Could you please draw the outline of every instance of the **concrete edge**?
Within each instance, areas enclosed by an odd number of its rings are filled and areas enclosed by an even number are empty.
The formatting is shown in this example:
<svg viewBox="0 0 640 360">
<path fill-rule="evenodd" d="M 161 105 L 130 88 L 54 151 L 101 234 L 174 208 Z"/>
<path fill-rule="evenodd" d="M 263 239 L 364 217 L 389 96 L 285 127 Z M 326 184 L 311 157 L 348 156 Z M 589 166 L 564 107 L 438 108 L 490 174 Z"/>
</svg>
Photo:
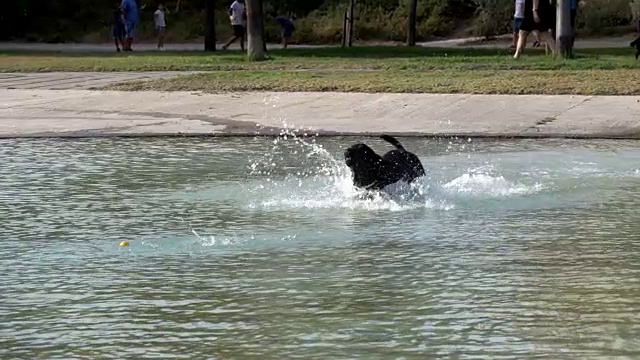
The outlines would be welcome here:
<svg viewBox="0 0 640 360">
<path fill-rule="evenodd" d="M 640 140 L 640 133 L 627 134 L 613 133 L 587 134 L 574 134 L 552 133 L 538 134 L 504 133 L 489 134 L 483 133 L 430 133 L 408 132 L 341 132 L 319 131 L 307 131 L 306 135 L 298 132 L 303 130 L 295 130 L 295 137 L 302 138 L 335 137 L 362 137 L 367 138 L 378 137 L 384 134 L 400 137 L 434 139 L 454 139 L 461 138 L 478 139 L 501 140 L 532 139 L 564 139 L 587 140 Z M 101 133 L 97 134 L 77 133 L 40 133 L 11 135 L 7 134 L 0 134 L 0 140 L 13 139 L 71 139 L 116 138 L 229 138 L 264 137 L 273 138 L 294 135 L 293 133 L 284 134 L 280 131 L 258 131 L 256 132 L 187 133 L 132 133 L 128 134 L 122 133 Z"/>
</svg>

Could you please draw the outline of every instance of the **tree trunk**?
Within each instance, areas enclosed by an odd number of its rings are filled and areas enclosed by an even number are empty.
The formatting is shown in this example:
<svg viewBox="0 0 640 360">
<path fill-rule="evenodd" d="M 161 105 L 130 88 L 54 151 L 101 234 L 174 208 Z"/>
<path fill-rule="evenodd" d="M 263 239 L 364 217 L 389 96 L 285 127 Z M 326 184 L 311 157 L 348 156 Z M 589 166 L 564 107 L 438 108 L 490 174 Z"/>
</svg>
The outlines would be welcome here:
<svg viewBox="0 0 640 360">
<path fill-rule="evenodd" d="M 206 14 L 205 35 L 205 42 L 204 46 L 206 51 L 216 51 L 216 42 L 215 19 L 215 0 L 206 0 L 206 5 L 205 10 Z"/>
<path fill-rule="evenodd" d="M 564 58 L 571 58 L 573 54 L 572 30 L 570 22 L 570 5 L 569 0 L 559 0 L 557 4 L 556 42 L 557 53 Z"/>
<path fill-rule="evenodd" d="M 354 12 L 355 4 L 355 0 L 350 0 L 349 17 L 348 45 L 350 48 L 353 44 L 354 28 L 355 17 Z"/>
<path fill-rule="evenodd" d="M 260 10 L 262 8 L 260 2 L 263 0 L 246 0 L 247 18 L 247 32 L 248 36 L 247 49 L 247 53 L 250 60 L 255 61 L 266 60 L 266 55 L 264 50 L 263 31 L 264 26 L 263 19 L 264 17 Z"/>
<path fill-rule="evenodd" d="M 348 14 L 345 10 L 343 18 L 342 45 L 343 48 L 346 47 L 347 40 L 348 36 L 347 34 L 348 28 Z"/>
<path fill-rule="evenodd" d="M 261 25 L 262 32 L 263 48 L 265 53 L 269 52 L 268 51 L 267 49 L 266 38 L 265 27 L 264 8 L 264 4 L 262 0 L 261 0 L 258 2 L 260 7 L 259 10 L 260 14 L 262 14 L 262 27 Z"/>
<path fill-rule="evenodd" d="M 407 42 L 407 46 L 415 46 L 416 42 L 416 28 L 417 6 L 417 0 L 410 0 L 409 13 L 408 23 Z"/>
</svg>

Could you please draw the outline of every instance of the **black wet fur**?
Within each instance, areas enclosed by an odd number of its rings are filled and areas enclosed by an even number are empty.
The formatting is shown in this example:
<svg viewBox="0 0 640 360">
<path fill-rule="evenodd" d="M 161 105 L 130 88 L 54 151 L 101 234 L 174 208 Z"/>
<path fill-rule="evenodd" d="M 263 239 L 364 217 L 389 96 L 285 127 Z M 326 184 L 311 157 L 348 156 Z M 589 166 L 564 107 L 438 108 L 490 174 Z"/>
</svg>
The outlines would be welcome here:
<svg viewBox="0 0 640 360">
<path fill-rule="evenodd" d="M 353 145 L 346 150 L 344 154 L 346 164 L 352 170 L 354 186 L 362 189 L 371 190 L 381 190 L 386 186 L 401 181 L 408 183 L 412 182 L 416 179 L 425 175 L 424 167 L 416 155 L 406 150 L 398 140 L 391 136 L 382 134 L 381 138 L 397 148 L 389 151 L 382 156 L 378 155 L 375 151 L 365 144 L 361 143 Z"/>
</svg>

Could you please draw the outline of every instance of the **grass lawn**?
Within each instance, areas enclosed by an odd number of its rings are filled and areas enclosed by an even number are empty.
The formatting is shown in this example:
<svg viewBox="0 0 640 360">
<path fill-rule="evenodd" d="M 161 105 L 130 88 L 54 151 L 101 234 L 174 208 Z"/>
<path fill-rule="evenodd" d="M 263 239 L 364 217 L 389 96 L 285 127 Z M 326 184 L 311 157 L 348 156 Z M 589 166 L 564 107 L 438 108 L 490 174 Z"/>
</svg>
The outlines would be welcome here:
<svg viewBox="0 0 640 360">
<path fill-rule="evenodd" d="M 521 94 L 640 94 L 640 63 L 633 58 L 634 48 L 578 49 L 573 60 L 560 60 L 547 57 L 542 49 L 529 49 L 519 61 L 512 59 L 507 49 L 375 47 L 355 47 L 350 49 L 328 48 L 273 50 L 270 54 L 271 58 L 263 62 L 248 62 L 240 52 L 201 53 L 197 52 L 179 53 L 134 53 L 130 54 L 90 53 L 42 53 L 10 52 L 0 53 L 0 72 L 69 71 L 209 71 L 203 74 L 187 75 L 170 79 L 118 84 L 109 88 L 123 90 L 198 90 L 210 92 L 262 90 L 267 91 L 334 91 Z"/>
</svg>

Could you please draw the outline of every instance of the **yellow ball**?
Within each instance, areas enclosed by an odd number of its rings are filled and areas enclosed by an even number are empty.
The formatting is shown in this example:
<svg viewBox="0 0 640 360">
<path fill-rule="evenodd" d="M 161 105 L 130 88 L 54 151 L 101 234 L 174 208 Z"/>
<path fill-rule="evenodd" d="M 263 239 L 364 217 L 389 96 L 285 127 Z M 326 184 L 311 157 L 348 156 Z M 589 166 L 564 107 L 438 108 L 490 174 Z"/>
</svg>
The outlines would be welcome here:
<svg viewBox="0 0 640 360">
<path fill-rule="evenodd" d="M 123 241 L 118 244 L 122 247 L 125 247 L 130 246 L 130 243 L 127 241 Z"/>
</svg>

